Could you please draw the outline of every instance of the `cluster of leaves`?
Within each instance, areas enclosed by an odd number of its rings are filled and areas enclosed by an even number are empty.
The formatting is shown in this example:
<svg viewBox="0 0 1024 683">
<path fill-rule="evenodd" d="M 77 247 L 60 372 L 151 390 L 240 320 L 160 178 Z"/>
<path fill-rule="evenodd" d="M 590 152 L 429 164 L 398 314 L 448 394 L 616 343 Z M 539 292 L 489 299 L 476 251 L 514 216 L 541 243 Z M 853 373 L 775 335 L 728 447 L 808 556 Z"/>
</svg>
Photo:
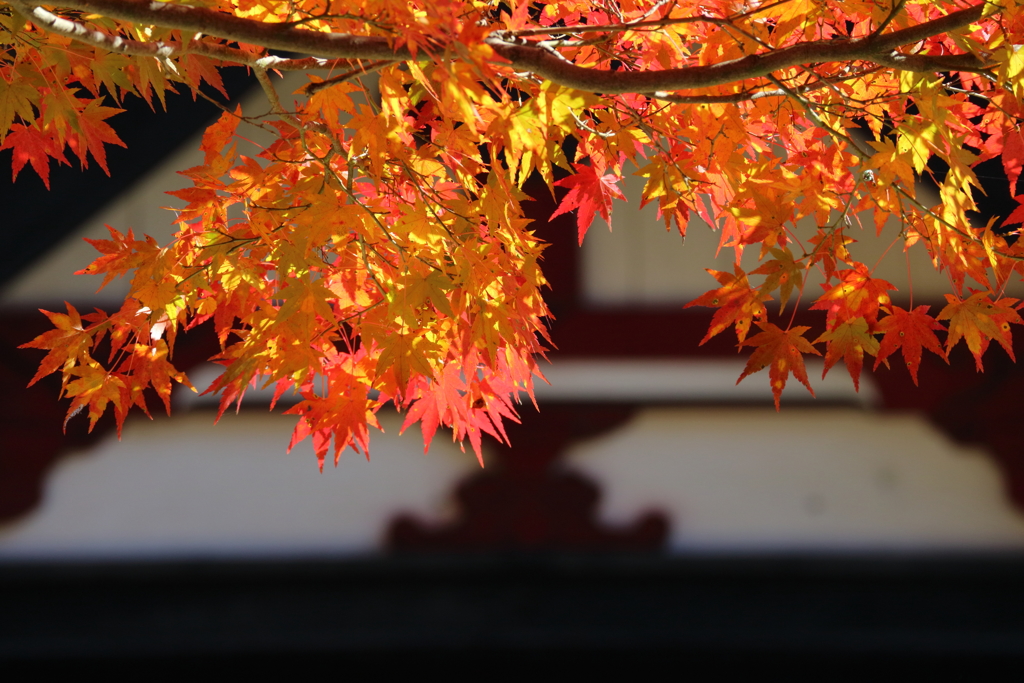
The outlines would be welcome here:
<svg viewBox="0 0 1024 683">
<path fill-rule="evenodd" d="M 172 81 L 197 91 L 201 80 L 218 87 L 217 69 L 236 64 L 253 70 L 268 93 L 271 115 L 228 110 L 203 138 L 204 164 L 184 172 L 193 186 L 174 194 L 186 202 L 175 241 L 165 247 L 111 229 L 112 239 L 94 242 L 103 255 L 84 272 L 133 276 L 131 296 L 117 314 L 50 314 L 57 328 L 29 344 L 49 351 L 38 376 L 62 369 L 73 413 L 87 407 L 93 422 L 111 402 L 119 421 L 150 385 L 166 400 L 171 381 L 186 381 L 168 360 L 176 332 L 211 319 L 222 342 L 221 411 L 255 383 L 301 394 L 294 440 L 312 436 L 319 459 L 350 446 L 365 451 L 376 411 L 388 401 L 407 410 L 406 427 L 419 420 L 427 443 L 441 424 L 479 451 L 482 431 L 502 440 L 519 391 L 530 392 L 546 336 L 542 245 L 522 215 L 523 185 L 530 176 L 569 190 L 558 210 L 577 212 L 580 241 L 597 214 L 607 219 L 625 167 L 646 179 L 641 202 L 656 204 L 667 228 L 684 233 L 693 215 L 719 231 L 722 248 L 759 250 L 759 268 L 712 273 L 721 285 L 690 304 L 717 308 L 707 338 L 734 327 L 740 346 L 755 347 L 743 376 L 767 367 L 777 403 L 790 372 L 809 387 L 802 357 L 824 343 L 826 371 L 842 358 L 856 382 L 866 353 L 883 364 L 899 350 L 915 380 L 924 349 L 942 356 L 963 338 L 979 363 L 991 339 L 1010 351 L 1010 323 L 1020 323 L 1013 300 L 999 295 L 1024 258 L 1024 246 L 970 223 L 976 164 L 1001 155 L 1013 190 L 1024 165 L 1024 14 L 1019 3 L 862 0 L 508 0 L 368 0 L 355 5 L 327 0 L 208 0 L 197 6 L 136 0 L 70 0 L 52 12 L 19 0 L 10 0 L 2 23 L 7 51 L 0 66 L 0 125 L 18 170 L 28 161 L 45 180 L 48 157 L 62 162 L 65 144 L 102 162 L 102 143 L 118 141 L 105 126 L 101 89 L 116 100 L 128 93 L 160 97 Z M 879 235 L 895 216 L 894 242 L 922 250 L 950 277 L 949 303 L 935 318 L 926 306 L 894 307 L 887 293 L 895 288 L 851 255 L 851 228 L 861 215 L 872 215 Z M 827 285 L 810 308 L 825 311 L 825 330 L 812 344 L 806 328 L 768 323 L 765 301 L 801 296 L 811 270 L 821 272 Z M 254 158 L 238 154 L 234 131 L 242 119 L 266 127 L 276 140 Z M 267 71 L 320 69 L 293 101 L 276 93 Z M 916 181 L 934 157 L 948 165 L 935 207 L 918 196 Z M 94 359 L 96 344 L 109 332 L 113 351 L 106 365 Z M 945 348 L 934 334 L 950 321 Z M 274 48 L 311 57 L 275 57 Z M 1024 207 L 1008 223 L 1024 222 Z"/>
</svg>

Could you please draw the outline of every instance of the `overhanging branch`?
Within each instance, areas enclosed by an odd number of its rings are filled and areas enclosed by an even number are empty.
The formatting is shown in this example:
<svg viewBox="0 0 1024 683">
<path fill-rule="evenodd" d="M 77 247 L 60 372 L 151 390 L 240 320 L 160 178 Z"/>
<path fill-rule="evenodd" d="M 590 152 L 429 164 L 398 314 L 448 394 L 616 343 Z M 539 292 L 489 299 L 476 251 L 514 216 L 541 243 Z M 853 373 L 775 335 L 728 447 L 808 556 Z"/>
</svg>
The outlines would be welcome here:
<svg viewBox="0 0 1024 683">
<path fill-rule="evenodd" d="M 987 64 L 972 54 L 935 57 L 924 55 L 903 56 L 895 52 L 896 48 L 963 27 L 981 18 L 985 5 L 978 5 L 923 24 L 886 34 L 859 39 L 815 41 L 718 64 L 657 71 L 625 72 L 579 67 L 529 44 L 514 44 L 492 39 L 488 41 L 502 57 L 508 59 L 517 70 L 528 70 L 544 78 L 575 89 L 612 94 L 699 89 L 767 76 L 778 71 L 796 66 L 832 62 L 864 61 L 877 63 L 890 62 L 899 57 L 907 58 L 894 68 L 918 71 L 949 71 L 955 59 L 958 69 L 982 70 Z"/>
<path fill-rule="evenodd" d="M 889 33 L 845 40 L 823 40 L 805 43 L 708 66 L 695 66 L 657 71 L 629 72 L 580 67 L 548 49 L 523 40 L 502 38 L 499 31 L 485 41 L 516 71 L 528 71 L 563 86 L 585 91 L 617 94 L 698 89 L 768 76 L 778 71 L 797 66 L 831 62 L 864 61 L 907 71 L 982 71 L 987 65 L 974 54 L 932 56 L 928 55 L 906 55 L 896 52 L 898 48 L 963 27 L 982 18 L 985 2 L 937 19 Z M 384 37 L 319 32 L 289 25 L 261 22 L 207 9 L 147 0 L 63 0 L 61 6 L 141 24 L 172 28 L 273 49 L 313 55 L 319 58 L 402 61 L 413 57 L 405 47 L 396 47 Z"/>
<path fill-rule="evenodd" d="M 170 3 L 144 0 L 61 0 L 59 6 L 80 10 L 142 25 L 150 25 L 199 33 L 276 50 L 288 51 L 328 58 L 357 59 L 411 59 L 407 49 L 394 49 L 385 38 L 320 32 L 287 25 L 262 22 L 208 9 Z"/>
<path fill-rule="evenodd" d="M 187 44 L 175 41 L 139 41 L 108 33 L 67 18 L 60 17 L 40 7 L 17 0 L 5 1 L 40 28 L 107 51 L 134 56 L 145 56 L 160 59 L 170 59 L 189 54 L 196 54 L 231 63 L 267 70 L 289 71 L 332 70 L 341 67 L 354 67 L 362 73 L 379 67 L 380 63 L 362 68 L 349 59 L 325 59 L 316 57 L 298 58 L 287 58 L 275 56 L 255 57 L 250 53 L 221 44 L 205 41 L 198 37 Z"/>
</svg>

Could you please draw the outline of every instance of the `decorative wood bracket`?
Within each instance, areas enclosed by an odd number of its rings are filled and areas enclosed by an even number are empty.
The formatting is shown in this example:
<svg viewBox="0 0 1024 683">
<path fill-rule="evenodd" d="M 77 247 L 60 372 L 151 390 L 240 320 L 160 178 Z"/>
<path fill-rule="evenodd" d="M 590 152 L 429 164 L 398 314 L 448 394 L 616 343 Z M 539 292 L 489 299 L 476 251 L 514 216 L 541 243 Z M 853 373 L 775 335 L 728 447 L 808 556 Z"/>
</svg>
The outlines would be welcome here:
<svg viewBox="0 0 1024 683">
<path fill-rule="evenodd" d="M 552 550 L 621 551 L 656 551 L 663 548 L 668 537 L 669 521 L 665 515 L 651 510 L 627 526 L 613 529 L 597 519 L 600 486 L 559 463 L 560 454 L 573 442 L 605 433 L 625 423 L 636 411 L 631 406 L 545 405 L 538 414 L 531 411 L 523 416 L 523 424 L 507 426 L 512 446 L 497 444 L 493 448 L 495 462 L 458 485 L 454 495 L 460 515 L 450 523 L 432 524 L 408 515 L 398 516 L 387 532 L 387 547 L 400 551 L 535 551 Z"/>
</svg>

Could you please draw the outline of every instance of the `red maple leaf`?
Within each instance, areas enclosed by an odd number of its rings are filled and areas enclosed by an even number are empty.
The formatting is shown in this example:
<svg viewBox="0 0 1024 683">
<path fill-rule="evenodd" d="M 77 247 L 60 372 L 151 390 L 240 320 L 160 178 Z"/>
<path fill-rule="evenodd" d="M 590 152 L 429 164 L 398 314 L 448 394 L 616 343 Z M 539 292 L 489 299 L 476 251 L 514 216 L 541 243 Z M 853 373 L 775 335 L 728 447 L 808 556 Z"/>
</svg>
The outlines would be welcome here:
<svg viewBox="0 0 1024 683">
<path fill-rule="evenodd" d="M 700 306 L 720 308 L 713 317 L 707 334 L 700 343 L 701 345 L 734 323 L 738 339 L 741 343 L 745 339 L 751 323 L 756 318 L 762 318 L 766 312 L 763 302 L 771 297 L 750 287 L 746 274 L 737 264 L 734 275 L 724 271 L 706 270 L 724 286 L 707 292 L 683 307 Z"/>
<path fill-rule="evenodd" d="M 1004 226 L 1024 223 L 1024 195 L 1018 195 L 1013 198 L 1018 202 L 1018 206 L 1002 221 Z"/>
<path fill-rule="evenodd" d="M 1019 130 L 1010 130 L 1004 138 L 1001 157 L 1009 184 L 1011 194 L 1016 193 L 1017 183 L 1024 165 L 1024 138 Z"/>
<path fill-rule="evenodd" d="M 737 384 L 747 376 L 770 366 L 769 375 L 777 411 L 779 407 L 780 397 L 791 371 L 814 397 L 814 392 L 809 383 L 802 355 L 806 353 L 821 355 L 803 335 L 810 326 L 799 326 L 784 330 L 773 324 L 757 322 L 762 331 L 748 340 L 741 342 L 740 346 L 751 346 L 756 347 L 752 353 L 743 372 L 737 381 Z"/>
<path fill-rule="evenodd" d="M 574 163 L 575 174 L 555 182 L 556 186 L 571 188 L 551 217 L 552 218 L 577 208 L 578 237 L 580 245 L 593 221 L 596 213 L 600 213 L 603 219 L 610 224 L 611 202 L 613 197 L 626 199 L 617 186 L 615 176 L 611 174 L 599 176 L 592 166 Z"/>
<path fill-rule="evenodd" d="M 16 180 L 19 173 L 26 163 L 31 163 L 32 167 L 43 181 L 45 186 L 49 190 L 49 158 L 53 158 L 62 163 L 69 163 L 61 150 L 53 138 L 35 128 L 16 123 L 12 125 L 10 130 L 0 149 L 12 149 L 13 153 L 12 162 L 12 180 Z"/>
<path fill-rule="evenodd" d="M 307 436 L 312 436 L 313 446 L 321 472 L 332 440 L 334 444 L 334 465 L 338 464 L 342 450 L 351 447 L 369 458 L 369 426 L 380 428 L 375 415 L 377 404 L 369 397 L 366 385 L 336 368 L 333 376 L 329 377 L 330 389 L 327 396 L 320 396 L 313 393 L 313 383 L 309 382 L 302 390 L 303 400 L 283 413 L 303 416 L 297 422 L 288 447 L 288 451 Z"/>
<path fill-rule="evenodd" d="M 170 399 L 172 390 L 172 379 L 190 388 L 195 390 L 185 375 L 172 365 L 167 359 L 169 350 L 166 342 L 162 339 L 157 339 L 152 346 L 145 344 L 135 344 L 131 354 L 122 363 L 118 371 L 124 378 L 128 390 L 129 400 L 140 407 L 148 414 L 142 392 L 147 386 L 152 386 L 165 406 L 168 416 L 171 411 Z"/>
<path fill-rule="evenodd" d="M 903 358 L 915 384 L 918 385 L 918 371 L 922 356 L 922 349 L 927 348 L 948 362 L 948 358 L 933 330 L 946 330 L 933 316 L 928 315 L 929 306 L 924 305 L 908 311 L 893 305 L 891 315 L 881 319 L 878 325 L 878 330 L 885 333 L 879 347 L 874 368 L 877 369 L 880 363 L 884 362 L 888 365 L 887 358 L 898 349 L 902 350 Z"/>
</svg>

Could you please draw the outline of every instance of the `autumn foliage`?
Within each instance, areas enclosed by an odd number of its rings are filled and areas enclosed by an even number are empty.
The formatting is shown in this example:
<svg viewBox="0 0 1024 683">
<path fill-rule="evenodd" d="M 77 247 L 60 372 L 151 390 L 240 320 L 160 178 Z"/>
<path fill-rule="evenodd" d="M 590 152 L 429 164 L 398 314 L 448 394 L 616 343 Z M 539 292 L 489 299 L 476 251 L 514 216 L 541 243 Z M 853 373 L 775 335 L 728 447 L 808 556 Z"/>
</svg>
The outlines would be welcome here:
<svg viewBox="0 0 1024 683">
<path fill-rule="evenodd" d="M 0 4 L 4 56 L 0 66 L 0 147 L 12 150 L 15 177 L 29 165 L 46 183 L 51 163 L 105 164 L 104 146 L 121 143 L 111 125 L 125 97 L 139 97 L 157 107 L 171 88 L 217 96 L 222 68 L 249 68 L 265 88 L 268 105 L 256 113 L 228 107 L 203 138 L 204 164 L 182 171 L 192 185 L 174 194 L 185 203 L 174 242 L 163 246 L 120 225 L 94 245 L 101 254 L 84 272 L 132 278 L 131 294 L 119 311 L 48 313 L 55 328 L 27 345 L 49 351 L 36 378 L 61 371 L 72 414 L 86 410 L 92 423 L 111 405 L 120 425 L 150 386 L 167 404 L 173 382 L 189 383 L 171 361 L 176 334 L 209 320 L 217 330 L 224 372 L 214 385 L 224 411 L 255 384 L 299 394 L 294 441 L 310 436 L 320 460 L 349 446 L 366 452 L 376 412 L 389 401 L 407 412 L 406 427 L 419 421 L 427 444 L 441 425 L 479 452 L 483 432 L 502 440 L 521 392 L 529 392 L 547 341 L 543 248 L 522 210 L 529 177 L 566 190 L 558 212 L 576 212 L 580 241 L 597 215 L 609 220 L 622 176 L 630 168 L 645 181 L 641 202 L 655 204 L 668 229 L 715 229 L 723 248 L 757 251 L 761 263 L 751 271 L 711 272 L 719 285 L 689 305 L 716 308 L 707 338 L 732 331 L 750 358 L 742 378 L 766 368 L 777 402 L 790 374 L 810 389 L 803 356 L 823 355 L 826 371 L 842 360 L 857 383 L 867 354 L 876 367 L 898 358 L 916 381 L 923 353 L 944 357 L 962 339 L 978 363 L 993 340 L 1009 352 L 1019 303 L 1000 294 L 1019 274 L 1024 248 L 1016 239 L 1024 205 L 1001 224 L 972 225 L 979 162 L 1001 157 L 1014 196 L 1024 162 L 1024 7 L 1018 2 L 866 0 L 557 0 L 550 2 L 419 0 L 200 0 L 190 5 L 142 0 L 70 0 L 53 8 L 14 0 Z M 899 249 L 923 250 L 949 278 L 948 304 L 940 310 L 891 304 L 893 285 L 857 259 L 854 229 L 886 233 Z M 272 132 L 275 140 L 254 157 L 239 154 L 237 127 L 244 120 Z M 268 73 L 306 70 L 308 83 L 297 92 L 278 92 Z M 790 324 L 789 309 L 801 304 L 822 312 L 820 330 Z M 918 192 L 918 180 L 930 174 L 938 185 L 938 203 Z M 826 279 L 823 292 L 804 287 L 812 270 Z"/>
</svg>

